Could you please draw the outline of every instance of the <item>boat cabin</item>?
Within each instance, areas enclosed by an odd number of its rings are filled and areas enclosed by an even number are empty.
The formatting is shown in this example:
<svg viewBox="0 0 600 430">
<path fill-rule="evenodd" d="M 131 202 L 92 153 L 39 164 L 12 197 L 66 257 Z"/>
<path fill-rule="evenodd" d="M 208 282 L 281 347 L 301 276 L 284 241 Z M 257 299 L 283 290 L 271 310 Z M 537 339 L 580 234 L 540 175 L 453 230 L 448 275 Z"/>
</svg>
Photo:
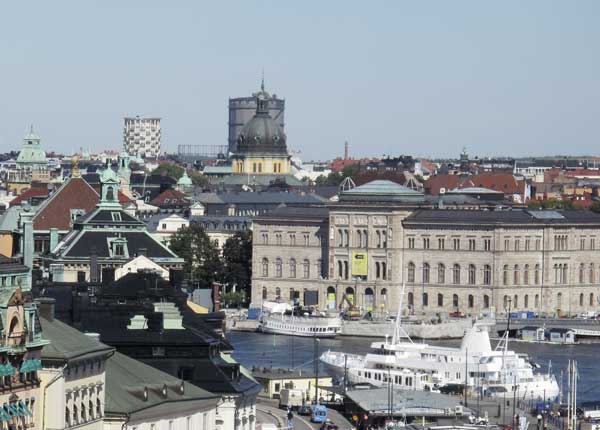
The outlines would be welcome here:
<svg viewBox="0 0 600 430">
<path fill-rule="evenodd" d="M 536 342 L 545 341 L 545 329 L 542 327 L 526 326 L 521 329 L 521 339 L 527 341 Z"/>
<path fill-rule="evenodd" d="M 576 340 L 576 334 L 574 330 L 565 328 L 554 328 L 549 330 L 549 335 L 551 343 L 552 342 L 570 344 L 574 344 Z"/>
</svg>

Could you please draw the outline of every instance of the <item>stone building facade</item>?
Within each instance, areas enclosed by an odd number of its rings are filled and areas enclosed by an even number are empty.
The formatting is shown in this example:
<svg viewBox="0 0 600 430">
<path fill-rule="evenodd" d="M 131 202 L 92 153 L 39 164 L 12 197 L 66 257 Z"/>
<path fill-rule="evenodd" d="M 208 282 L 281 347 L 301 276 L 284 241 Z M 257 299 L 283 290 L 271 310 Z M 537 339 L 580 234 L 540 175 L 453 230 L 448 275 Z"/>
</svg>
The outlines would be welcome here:
<svg viewBox="0 0 600 430">
<path fill-rule="evenodd" d="M 363 186 L 341 193 L 339 202 L 329 205 L 327 219 L 311 226 L 328 232 L 327 247 L 302 247 L 312 261 L 326 262 L 321 279 L 288 278 L 285 263 L 290 258 L 304 258 L 297 249 L 284 242 L 280 245 L 273 243 L 276 228 L 283 239 L 299 228 L 286 218 L 278 218 L 277 227 L 267 228 L 266 216 L 255 220 L 253 304 L 259 304 L 258 298 L 289 300 L 292 295 L 291 291 L 318 290 L 318 308 L 334 310 L 344 306 L 350 301 L 364 310 L 396 312 L 400 300 L 399 293 L 405 284 L 404 307 L 410 312 L 430 314 L 460 312 L 464 314 L 505 313 L 508 309 L 550 315 L 573 314 L 599 310 L 600 287 L 600 215 L 586 211 L 531 211 L 521 208 L 488 208 L 451 209 L 437 207 L 416 192 L 388 182 Z M 280 273 L 274 264 L 279 257 L 285 265 Z"/>
</svg>

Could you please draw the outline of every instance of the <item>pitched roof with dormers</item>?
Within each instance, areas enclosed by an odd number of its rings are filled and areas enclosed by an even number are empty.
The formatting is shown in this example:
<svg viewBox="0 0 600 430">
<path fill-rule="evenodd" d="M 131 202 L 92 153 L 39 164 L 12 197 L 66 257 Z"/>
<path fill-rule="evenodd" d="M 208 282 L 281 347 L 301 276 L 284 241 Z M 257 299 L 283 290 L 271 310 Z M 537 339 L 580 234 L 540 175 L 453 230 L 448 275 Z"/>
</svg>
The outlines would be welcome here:
<svg viewBox="0 0 600 430">
<path fill-rule="evenodd" d="M 48 230 L 51 228 L 57 228 L 58 230 L 67 231 L 72 228 L 71 210 L 80 209 L 87 214 L 95 208 L 99 200 L 99 195 L 83 178 L 70 178 L 53 194 L 42 204 L 33 219 L 33 226 L 34 230 Z"/>
</svg>

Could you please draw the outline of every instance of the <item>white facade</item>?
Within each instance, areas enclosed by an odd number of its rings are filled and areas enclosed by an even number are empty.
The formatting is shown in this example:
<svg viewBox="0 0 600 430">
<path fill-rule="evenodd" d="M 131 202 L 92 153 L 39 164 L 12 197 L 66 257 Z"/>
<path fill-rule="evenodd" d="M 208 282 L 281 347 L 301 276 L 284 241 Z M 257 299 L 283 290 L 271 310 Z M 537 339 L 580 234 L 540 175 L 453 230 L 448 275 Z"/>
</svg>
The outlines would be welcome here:
<svg viewBox="0 0 600 430">
<path fill-rule="evenodd" d="M 161 407 L 158 411 L 149 410 L 137 418 L 136 414 L 129 420 L 123 418 L 117 419 L 106 419 L 104 423 L 103 430 L 220 430 L 224 430 L 229 427 L 219 427 L 216 423 L 216 409 L 200 410 L 190 408 L 190 410 L 171 414 L 167 413 Z"/>
<path fill-rule="evenodd" d="M 141 118 L 137 116 L 133 118 L 124 118 L 124 149 L 132 156 L 156 158 L 160 155 L 161 143 L 161 133 L 160 118 Z"/>
<path fill-rule="evenodd" d="M 140 255 L 129 262 L 120 267 L 115 270 L 115 281 L 121 278 L 129 273 L 136 273 L 141 270 L 153 271 L 159 274 L 164 280 L 169 280 L 169 271 L 163 267 L 153 261 L 144 255 Z"/>
<path fill-rule="evenodd" d="M 173 214 L 159 220 L 156 230 L 153 234 L 161 243 L 168 246 L 171 236 L 181 229 L 181 228 L 189 226 L 189 222 L 187 219 L 175 214 Z"/>
</svg>

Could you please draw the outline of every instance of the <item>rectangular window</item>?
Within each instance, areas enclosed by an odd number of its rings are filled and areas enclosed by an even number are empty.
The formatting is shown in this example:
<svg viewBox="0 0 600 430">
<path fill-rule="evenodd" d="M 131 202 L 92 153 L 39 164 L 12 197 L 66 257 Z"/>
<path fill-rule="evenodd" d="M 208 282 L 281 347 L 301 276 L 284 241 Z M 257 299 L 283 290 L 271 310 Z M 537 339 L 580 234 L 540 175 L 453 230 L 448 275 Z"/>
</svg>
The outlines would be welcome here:
<svg viewBox="0 0 600 430">
<path fill-rule="evenodd" d="M 469 239 L 469 249 L 470 251 L 474 251 L 476 247 L 476 240 L 474 239 Z"/>
<path fill-rule="evenodd" d="M 415 245 L 415 238 L 409 238 L 408 241 L 408 248 L 410 249 L 414 249 Z"/>
<path fill-rule="evenodd" d="M 585 237 L 581 237 L 583 238 L 580 238 L 580 250 L 585 250 Z"/>
<path fill-rule="evenodd" d="M 122 213 L 116 212 L 111 212 L 112 220 L 115 221 L 122 221 L 121 214 Z"/>
<path fill-rule="evenodd" d="M 527 238 L 525 240 L 525 250 L 528 251 L 530 250 L 530 240 L 531 239 Z"/>
<path fill-rule="evenodd" d="M 443 238 L 438 238 L 438 249 L 443 250 L 445 249 L 445 239 Z"/>
<path fill-rule="evenodd" d="M 590 250 L 595 250 L 595 238 L 591 237 L 593 238 L 590 238 Z"/>
<path fill-rule="evenodd" d="M 536 237 L 535 245 L 535 249 L 539 251 L 541 248 L 541 239 L 537 238 Z"/>
<path fill-rule="evenodd" d="M 460 240 L 461 239 L 455 238 L 453 240 L 453 249 L 456 250 L 460 250 Z"/>
<path fill-rule="evenodd" d="M 484 239 L 484 248 L 486 251 L 490 251 L 491 249 L 491 239 Z"/>
<path fill-rule="evenodd" d="M 424 238 L 423 241 L 423 249 L 429 249 L 430 247 L 430 239 L 428 238 Z"/>
<path fill-rule="evenodd" d="M 514 243 L 514 249 L 515 251 L 519 251 L 520 249 L 520 239 L 516 239 Z"/>
<path fill-rule="evenodd" d="M 165 355 L 165 349 L 164 347 L 156 346 L 154 347 L 152 347 L 152 355 L 155 357 L 164 357 Z"/>
<path fill-rule="evenodd" d="M 504 242 L 504 251 L 509 251 L 510 242 L 509 239 L 505 239 Z"/>
</svg>

